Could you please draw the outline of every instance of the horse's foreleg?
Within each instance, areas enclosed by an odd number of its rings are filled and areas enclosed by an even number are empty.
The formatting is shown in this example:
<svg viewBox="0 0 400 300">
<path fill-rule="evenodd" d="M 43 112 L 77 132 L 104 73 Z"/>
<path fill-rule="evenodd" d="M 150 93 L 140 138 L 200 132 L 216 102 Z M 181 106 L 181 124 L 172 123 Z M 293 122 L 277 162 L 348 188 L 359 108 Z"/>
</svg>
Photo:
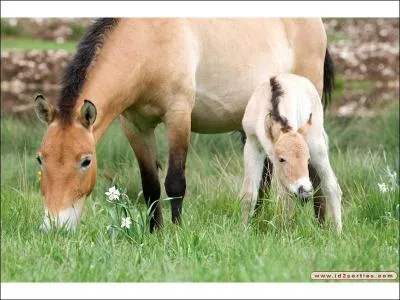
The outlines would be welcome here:
<svg viewBox="0 0 400 300">
<path fill-rule="evenodd" d="M 342 193 L 336 177 L 333 171 L 329 160 L 327 144 L 323 136 L 321 136 L 321 139 L 315 141 L 310 145 L 311 163 L 315 169 L 321 181 L 321 186 L 322 192 L 326 198 L 329 209 L 332 214 L 336 231 L 340 233 L 342 229 L 341 201 Z"/>
<path fill-rule="evenodd" d="M 259 188 L 262 176 L 263 166 L 264 168 L 264 162 L 266 155 L 261 147 L 253 139 L 248 137 L 246 143 L 244 147 L 244 177 L 242 189 L 243 205 L 242 211 L 243 217 L 243 223 L 246 229 L 248 227 L 250 219 L 254 212 L 257 201 Z"/>
<path fill-rule="evenodd" d="M 165 181 L 165 188 L 167 195 L 171 198 L 172 222 L 176 224 L 180 223 L 181 219 L 183 199 L 185 195 L 186 186 L 185 171 L 186 158 L 190 139 L 191 125 L 191 112 L 192 108 L 190 104 L 182 101 L 182 103 L 176 102 L 173 107 L 170 108 L 165 117 L 165 121 L 168 131 L 169 155 L 169 161 L 167 175 Z"/>
<path fill-rule="evenodd" d="M 143 131 L 141 131 L 130 122 L 123 118 L 121 118 L 122 127 L 135 154 L 139 165 L 142 183 L 143 195 L 147 204 L 150 209 L 150 233 L 157 229 L 161 228 L 163 222 L 162 217 L 161 205 L 159 204 L 160 194 L 161 193 L 156 158 L 156 142 L 153 128 Z"/>
</svg>

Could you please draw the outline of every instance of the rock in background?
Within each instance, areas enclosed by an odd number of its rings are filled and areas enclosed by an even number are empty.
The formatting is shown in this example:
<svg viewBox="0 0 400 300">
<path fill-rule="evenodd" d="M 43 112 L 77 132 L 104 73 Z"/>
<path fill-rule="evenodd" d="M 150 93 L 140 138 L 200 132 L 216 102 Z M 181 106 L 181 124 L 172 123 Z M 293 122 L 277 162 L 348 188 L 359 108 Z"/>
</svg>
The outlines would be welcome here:
<svg viewBox="0 0 400 300">
<path fill-rule="evenodd" d="M 336 72 L 342 76 L 337 85 L 343 85 L 343 92 L 335 100 L 336 113 L 343 116 L 352 115 L 373 115 L 372 109 L 374 105 L 384 105 L 389 101 L 398 101 L 399 95 L 399 19 L 359 19 L 335 19 L 323 20 L 330 40 L 329 47 L 335 64 Z"/>
</svg>

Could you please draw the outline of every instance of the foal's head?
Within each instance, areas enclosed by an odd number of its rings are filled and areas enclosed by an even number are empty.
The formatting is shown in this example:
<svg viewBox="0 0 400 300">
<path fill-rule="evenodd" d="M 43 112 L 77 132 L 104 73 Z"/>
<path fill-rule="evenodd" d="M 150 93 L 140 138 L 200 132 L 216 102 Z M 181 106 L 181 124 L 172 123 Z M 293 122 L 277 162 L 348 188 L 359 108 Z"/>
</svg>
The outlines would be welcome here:
<svg viewBox="0 0 400 300">
<path fill-rule="evenodd" d="M 304 137 L 311 125 L 311 113 L 309 119 L 306 124 L 296 131 L 289 126 L 286 119 L 279 118 L 275 118 L 272 116 L 267 116 L 267 132 L 273 146 L 273 151 L 271 159 L 278 179 L 286 189 L 298 196 L 306 198 L 312 195 L 313 188 L 309 178 L 308 164 L 310 159 L 310 153 Z"/>
<path fill-rule="evenodd" d="M 90 101 L 86 100 L 75 117 L 67 122 L 60 117 L 60 112 L 55 108 L 40 95 L 35 98 L 35 111 L 40 120 L 49 125 L 45 134 L 41 145 L 37 153 L 37 160 L 42 170 L 41 185 L 41 190 L 44 196 L 45 219 L 41 229 L 49 230 L 52 224 L 59 226 L 64 226 L 69 229 L 74 229 L 80 218 L 85 197 L 90 194 L 95 184 L 96 174 L 95 140 L 92 131 L 93 124 L 96 117 L 96 108 Z"/>
</svg>

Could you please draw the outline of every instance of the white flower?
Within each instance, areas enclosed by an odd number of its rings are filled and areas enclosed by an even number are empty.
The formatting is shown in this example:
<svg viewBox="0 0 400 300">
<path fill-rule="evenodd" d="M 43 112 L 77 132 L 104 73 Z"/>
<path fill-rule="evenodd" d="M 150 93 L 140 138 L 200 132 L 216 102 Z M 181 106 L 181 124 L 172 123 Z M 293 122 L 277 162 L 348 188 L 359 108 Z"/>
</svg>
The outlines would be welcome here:
<svg viewBox="0 0 400 300">
<path fill-rule="evenodd" d="M 127 218 L 122 218 L 121 227 L 122 228 L 126 227 L 127 228 L 129 229 L 132 222 L 131 221 L 130 217 L 125 217 Z"/>
<path fill-rule="evenodd" d="M 389 187 L 385 184 L 387 183 L 378 183 L 378 186 L 381 193 L 385 193 L 389 191 Z"/>
<path fill-rule="evenodd" d="M 109 188 L 108 192 L 105 192 L 105 194 L 109 199 L 109 200 L 113 201 L 114 200 L 118 200 L 121 194 L 120 194 L 119 190 L 115 188 L 115 186 L 114 186 L 110 188 Z"/>
</svg>

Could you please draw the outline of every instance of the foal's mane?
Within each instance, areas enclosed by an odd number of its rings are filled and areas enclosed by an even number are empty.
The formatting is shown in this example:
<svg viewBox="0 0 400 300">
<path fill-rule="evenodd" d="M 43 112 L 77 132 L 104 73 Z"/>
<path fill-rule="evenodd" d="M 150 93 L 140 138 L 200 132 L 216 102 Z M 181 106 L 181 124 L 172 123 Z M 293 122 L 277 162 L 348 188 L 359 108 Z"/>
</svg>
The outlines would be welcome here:
<svg viewBox="0 0 400 300">
<path fill-rule="evenodd" d="M 284 92 L 280 84 L 275 76 L 270 78 L 271 94 L 271 99 L 272 109 L 270 112 L 272 117 L 274 121 L 279 122 L 280 122 L 283 128 L 290 128 L 288 121 L 286 117 L 280 115 L 279 110 L 279 105 L 280 99 L 284 94 Z"/>
<path fill-rule="evenodd" d="M 118 19 L 112 18 L 102 18 L 96 20 L 89 28 L 87 32 L 80 42 L 77 51 L 72 60 L 64 71 L 61 82 L 62 88 L 60 97 L 57 104 L 60 120 L 64 123 L 68 123 L 72 121 L 73 110 L 78 98 L 84 84 L 87 73 L 88 70 L 95 58 L 98 51 L 102 46 L 106 33 L 118 23 Z"/>
</svg>

